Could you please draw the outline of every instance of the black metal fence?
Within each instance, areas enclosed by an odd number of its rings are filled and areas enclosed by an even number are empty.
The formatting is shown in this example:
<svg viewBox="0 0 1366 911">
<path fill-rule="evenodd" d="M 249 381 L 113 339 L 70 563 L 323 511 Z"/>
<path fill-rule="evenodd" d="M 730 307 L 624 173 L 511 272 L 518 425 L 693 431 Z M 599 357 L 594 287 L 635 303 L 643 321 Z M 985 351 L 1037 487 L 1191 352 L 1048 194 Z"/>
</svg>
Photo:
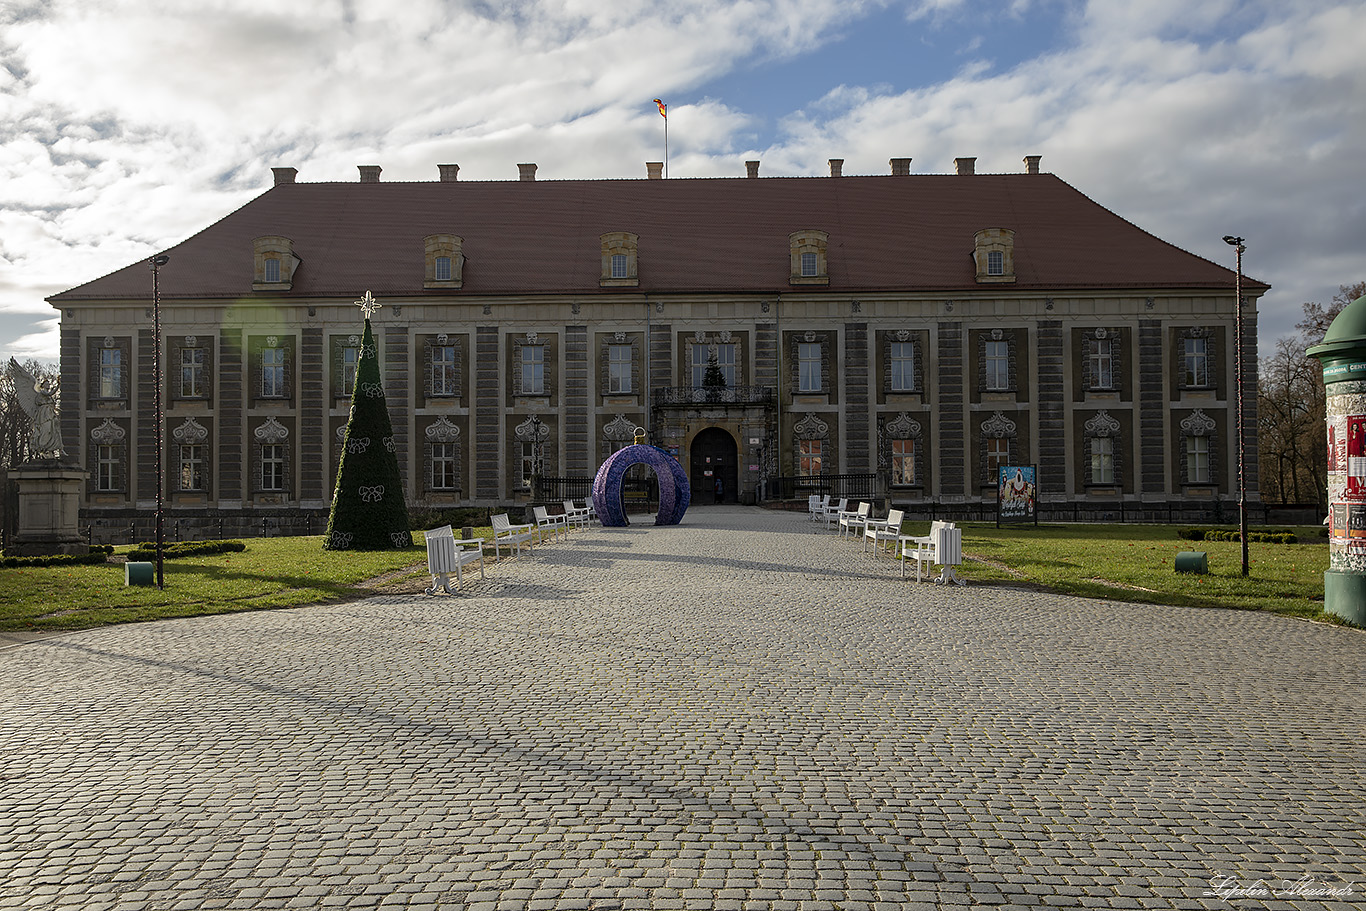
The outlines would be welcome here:
<svg viewBox="0 0 1366 911">
<path fill-rule="evenodd" d="M 543 503 L 559 503 L 565 499 L 583 500 L 591 497 L 593 477 L 539 477 L 535 499 Z"/>
<path fill-rule="evenodd" d="M 771 477 L 764 480 L 764 496 L 765 500 L 786 500 L 801 499 L 811 495 L 829 495 L 834 499 L 842 498 L 870 500 L 874 497 L 876 474 L 844 474 L 834 475 Z"/>
<path fill-rule="evenodd" d="M 1165 501 L 1161 502 L 1104 504 L 1087 502 L 1041 503 L 1037 507 L 1039 523 L 1120 524 L 1124 523 L 1186 525 L 1235 525 L 1239 519 L 1238 504 L 1234 502 L 1193 503 L 1188 501 Z M 903 510 L 907 521 L 931 521 L 938 520 L 995 522 L 997 505 L 991 501 L 980 503 L 899 502 L 893 497 L 892 506 Z M 1322 515 L 1313 507 L 1283 507 L 1257 503 L 1248 505 L 1248 521 L 1255 525 L 1314 525 L 1322 521 Z"/>
</svg>

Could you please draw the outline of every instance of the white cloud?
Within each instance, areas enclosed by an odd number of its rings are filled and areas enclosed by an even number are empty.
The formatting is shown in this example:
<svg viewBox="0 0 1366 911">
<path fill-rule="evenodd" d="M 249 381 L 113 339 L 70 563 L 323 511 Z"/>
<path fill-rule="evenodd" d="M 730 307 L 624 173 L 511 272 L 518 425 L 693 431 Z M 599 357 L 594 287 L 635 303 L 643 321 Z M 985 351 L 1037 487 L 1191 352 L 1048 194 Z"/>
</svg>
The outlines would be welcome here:
<svg viewBox="0 0 1366 911">
<path fill-rule="evenodd" d="M 761 157 L 765 174 L 823 174 L 829 157 L 844 157 L 846 173 L 885 173 L 889 157 L 913 156 L 916 171 L 950 171 L 955 156 L 977 155 L 979 171 L 1018 171 L 1024 154 L 1043 154 L 1045 167 L 1144 228 L 1204 256 L 1228 259 L 1218 237 L 1231 230 L 1249 237 L 1248 272 L 1276 285 L 1267 307 L 1296 314 L 1301 299 L 1328 299 L 1339 284 L 1365 277 L 1356 240 L 1366 228 L 1358 182 L 1360 148 L 1366 148 L 1366 84 L 1356 44 L 1366 29 L 1366 4 L 1246 0 L 1011 0 L 1005 16 L 1066 8 L 1072 32 L 1062 45 L 1002 73 L 975 60 L 941 82 L 894 94 L 884 86 L 846 84 L 839 73 L 810 73 L 807 105 L 782 119 L 778 139 L 751 149 L 758 112 L 734 109 L 724 97 L 697 99 L 695 88 L 761 59 L 789 59 L 837 36 L 879 4 L 778 0 L 464 2 L 413 0 L 399 17 L 382 0 L 307 0 L 284 6 L 246 0 L 55 0 L 0 14 L 0 170 L 0 312 L 47 318 L 43 295 L 89 280 L 181 240 L 270 186 L 270 166 L 298 166 L 301 180 L 355 180 L 357 164 L 382 164 L 386 179 L 434 179 L 437 162 L 459 162 L 462 179 L 515 179 L 517 161 L 537 161 L 543 178 L 643 176 L 643 161 L 662 158 L 662 125 L 649 98 L 670 101 L 671 172 L 676 176 L 739 175 L 745 158 Z M 963 0 L 908 0 L 905 15 L 928 30 L 981 12 Z M 5 322 L 0 337 L 52 338 Z"/>
</svg>

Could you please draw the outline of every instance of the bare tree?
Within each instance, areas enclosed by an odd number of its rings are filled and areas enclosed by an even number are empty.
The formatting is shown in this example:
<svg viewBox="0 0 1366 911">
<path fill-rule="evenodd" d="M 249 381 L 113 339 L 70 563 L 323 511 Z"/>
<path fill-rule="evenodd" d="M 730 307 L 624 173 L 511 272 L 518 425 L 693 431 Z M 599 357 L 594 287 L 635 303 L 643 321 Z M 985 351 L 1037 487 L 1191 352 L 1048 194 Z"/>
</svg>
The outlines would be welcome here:
<svg viewBox="0 0 1366 911">
<path fill-rule="evenodd" d="M 1297 333 L 1277 339 L 1274 353 L 1259 360 L 1258 418 L 1259 486 L 1265 503 L 1314 503 L 1326 508 L 1326 399 L 1320 362 L 1306 355 L 1306 349 L 1321 342 L 1334 318 L 1351 302 L 1366 294 L 1366 281 L 1341 286 L 1328 306 L 1315 302 L 1303 303 L 1303 317 L 1296 325 Z"/>
</svg>

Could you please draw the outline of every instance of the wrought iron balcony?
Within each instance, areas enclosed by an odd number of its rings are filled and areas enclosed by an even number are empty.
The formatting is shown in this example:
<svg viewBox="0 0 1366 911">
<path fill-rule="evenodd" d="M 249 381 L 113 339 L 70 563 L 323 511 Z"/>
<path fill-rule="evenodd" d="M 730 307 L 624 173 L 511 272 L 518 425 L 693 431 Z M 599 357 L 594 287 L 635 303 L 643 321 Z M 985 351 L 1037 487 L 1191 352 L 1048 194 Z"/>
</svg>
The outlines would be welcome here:
<svg viewBox="0 0 1366 911">
<path fill-rule="evenodd" d="M 774 401 L 774 391 L 772 387 L 739 385 L 722 387 L 680 386 L 659 388 L 652 391 L 652 401 L 657 406 L 706 405 L 727 404 L 764 404 Z"/>
</svg>

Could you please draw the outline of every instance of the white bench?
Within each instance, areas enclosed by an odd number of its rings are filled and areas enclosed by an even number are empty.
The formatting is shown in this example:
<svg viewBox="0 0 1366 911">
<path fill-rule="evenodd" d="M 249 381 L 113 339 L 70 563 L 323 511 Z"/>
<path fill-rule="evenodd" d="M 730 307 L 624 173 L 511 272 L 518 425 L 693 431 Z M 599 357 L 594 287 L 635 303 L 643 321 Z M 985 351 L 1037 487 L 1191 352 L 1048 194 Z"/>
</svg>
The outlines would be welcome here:
<svg viewBox="0 0 1366 911">
<path fill-rule="evenodd" d="M 864 524 L 864 547 L 866 551 L 868 542 L 873 540 L 875 550 L 885 542 L 892 542 L 894 547 L 901 534 L 901 526 L 904 515 L 903 510 L 892 509 L 885 520 L 867 519 Z"/>
<path fill-rule="evenodd" d="M 931 524 L 930 534 L 926 536 L 904 536 L 900 537 L 902 562 L 901 569 L 902 579 L 906 574 L 906 561 L 916 560 L 917 573 L 916 580 L 921 582 L 923 569 L 936 565 L 942 565 L 941 575 L 936 581 L 941 584 L 954 583 L 965 586 L 965 581 L 957 577 L 955 567 L 962 564 L 962 531 L 950 522 L 936 521 Z"/>
<path fill-rule="evenodd" d="M 562 531 L 567 535 L 569 530 L 567 516 L 563 515 L 549 515 L 547 508 L 542 506 L 534 506 L 533 511 L 538 532 L 550 528 L 552 535 L 552 541 Z"/>
<path fill-rule="evenodd" d="M 515 545 L 517 554 L 520 555 L 522 542 L 527 542 L 530 548 L 534 550 L 534 542 L 539 537 L 539 533 L 534 526 L 529 524 L 517 525 L 510 524 L 509 516 L 505 513 L 492 516 L 491 521 L 494 534 L 493 538 L 496 558 L 500 557 L 500 544 L 507 544 L 511 547 Z"/>
<path fill-rule="evenodd" d="M 870 514 L 871 506 L 870 502 L 860 502 L 857 509 L 853 511 L 842 511 L 837 518 L 837 523 L 841 533 L 841 537 L 847 537 L 848 532 L 852 529 L 858 529 L 860 533 Z"/>
<path fill-rule="evenodd" d="M 566 522 L 576 524 L 582 527 L 587 527 L 591 517 L 591 510 L 590 506 L 580 507 L 576 507 L 571 499 L 562 501 L 565 512 Z"/>
<path fill-rule="evenodd" d="M 454 539 L 452 527 L 448 525 L 425 532 L 428 568 L 432 576 L 432 585 L 425 592 L 433 596 L 439 587 L 449 594 L 454 594 L 449 587 L 449 575 L 453 572 L 457 577 L 457 590 L 463 587 L 462 569 L 466 565 L 478 561 L 481 578 L 485 578 L 483 539 Z M 474 545 L 475 549 L 464 549 L 468 545 Z"/>
</svg>

